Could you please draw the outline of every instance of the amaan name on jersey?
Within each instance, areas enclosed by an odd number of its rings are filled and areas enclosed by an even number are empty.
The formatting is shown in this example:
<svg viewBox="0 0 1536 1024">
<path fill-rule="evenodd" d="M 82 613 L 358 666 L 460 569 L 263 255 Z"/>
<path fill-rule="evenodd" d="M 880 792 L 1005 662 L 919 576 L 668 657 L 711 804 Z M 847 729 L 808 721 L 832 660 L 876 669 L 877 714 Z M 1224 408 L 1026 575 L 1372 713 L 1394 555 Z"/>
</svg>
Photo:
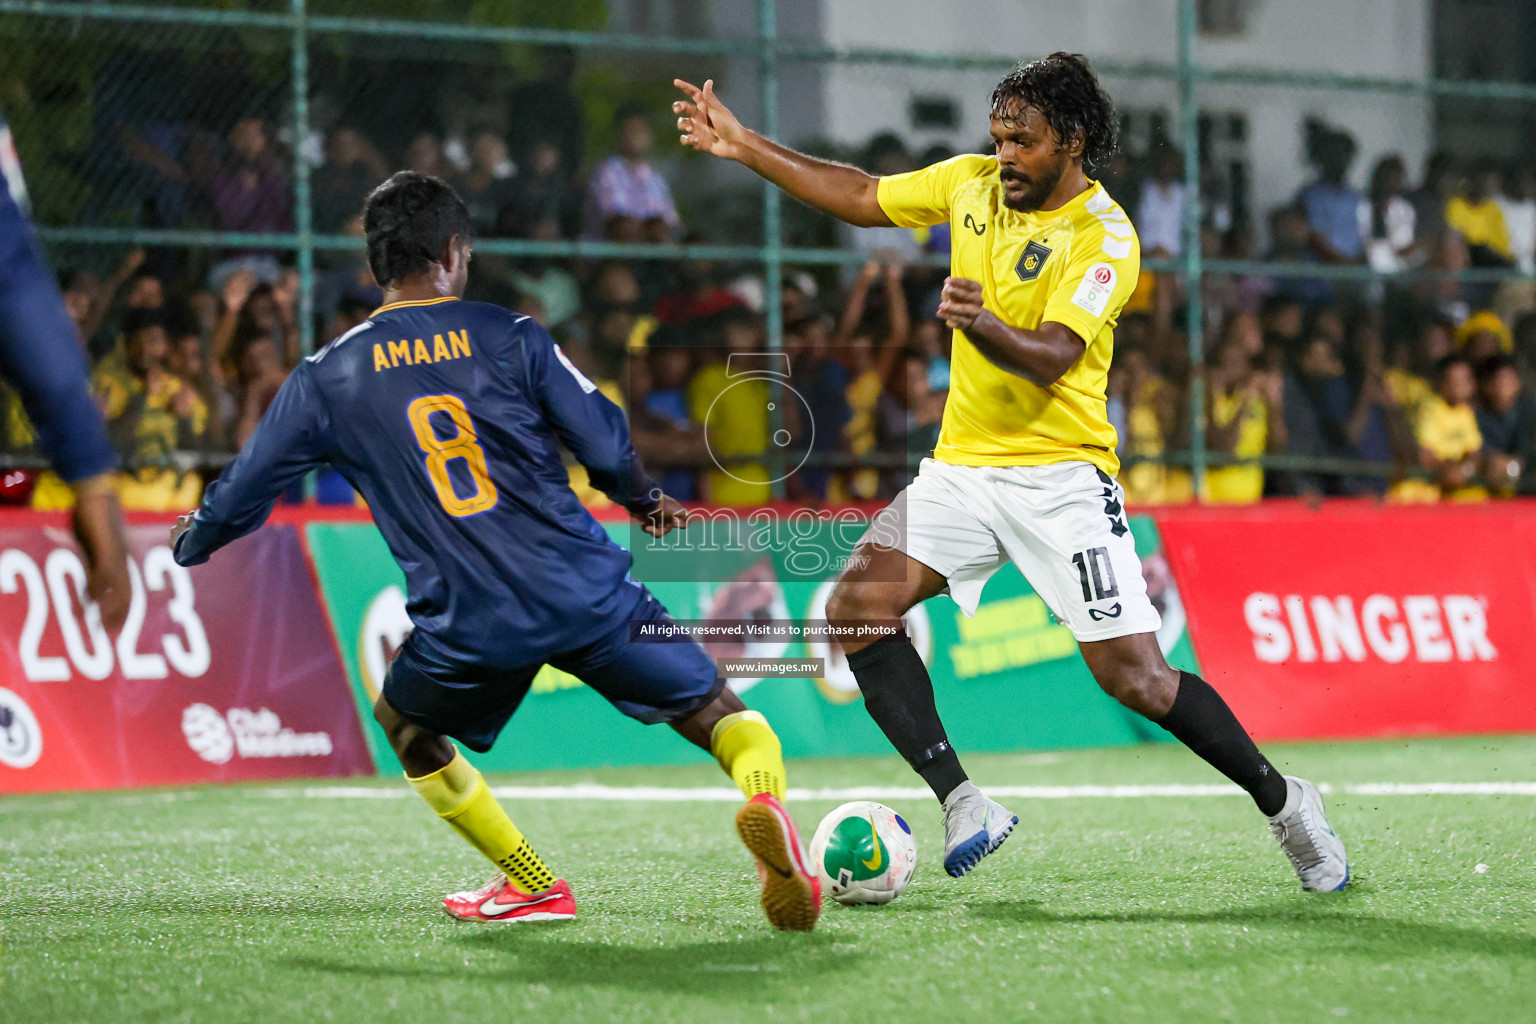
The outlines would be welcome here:
<svg viewBox="0 0 1536 1024">
<path fill-rule="evenodd" d="M 413 346 L 410 340 L 392 341 L 374 344 L 373 359 L 375 372 L 404 365 L 417 365 L 471 356 L 467 331 L 449 331 L 446 342 L 442 334 L 435 334 L 430 346 L 422 339 L 416 339 Z"/>
<path fill-rule="evenodd" d="M 1053 251 L 1037 241 L 1032 240 L 1025 247 L 1015 268 L 1017 275 L 1022 282 L 1032 281 L 1037 278 Z"/>
</svg>

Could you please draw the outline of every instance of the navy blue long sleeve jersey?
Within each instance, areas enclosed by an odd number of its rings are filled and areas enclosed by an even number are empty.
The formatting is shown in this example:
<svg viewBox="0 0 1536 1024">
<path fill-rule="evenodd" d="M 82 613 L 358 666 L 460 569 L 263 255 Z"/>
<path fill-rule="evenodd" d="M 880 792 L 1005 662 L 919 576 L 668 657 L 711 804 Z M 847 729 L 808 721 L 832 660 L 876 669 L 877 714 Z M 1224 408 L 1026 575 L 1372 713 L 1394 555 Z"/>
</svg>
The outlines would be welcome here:
<svg viewBox="0 0 1536 1024">
<path fill-rule="evenodd" d="M 56 284 L 39 249 L 31 223 L 24 210 L 25 189 L 8 126 L 0 114 L 0 375 L 17 389 L 43 449 L 62 478 L 70 483 L 114 469 L 118 460 L 106 439 L 101 414 L 90 394 L 87 363 L 75 326 L 69 319 Z"/>
<path fill-rule="evenodd" d="M 655 508 L 655 488 L 636 459 L 624 414 L 581 374 L 536 321 L 490 304 L 445 298 L 390 304 L 295 368 L 240 454 L 208 488 L 193 525 L 179 540 L 174 554 L 183 566 L 204 562 L 214 550 L 261 525 L 281 491 L 318 464 L 330 463 L 360 491 L 408 581 L 408 609 L 416 628 L 413 650 L 441 668 L 526 666 L 580 646 L 607 632 L 639 602 L 640 586 L 628 577 L 631 555 L 612 541 L 572 492 L 556 441 L 563 442 L 588 470 L 594 485 L 633 511 Z"/>
</svg>

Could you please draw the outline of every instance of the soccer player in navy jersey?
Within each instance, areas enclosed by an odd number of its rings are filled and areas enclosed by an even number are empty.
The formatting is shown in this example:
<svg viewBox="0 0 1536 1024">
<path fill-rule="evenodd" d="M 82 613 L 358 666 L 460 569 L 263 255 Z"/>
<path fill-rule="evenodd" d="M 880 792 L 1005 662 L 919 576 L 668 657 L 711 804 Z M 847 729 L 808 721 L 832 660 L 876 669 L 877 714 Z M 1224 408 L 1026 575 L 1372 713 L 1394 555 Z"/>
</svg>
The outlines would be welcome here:
<svg viewBox="0 0 1536 1024">
<path fill-rule="evenodd" d="M 8 125 L 0 114 L 0 376 L 17 389 L 43 449 L 61 478 L 72 487 L 75 497 L 73 527 L 86 559 L 87 595 L 96 602 L 104 627 L 115 632 L 126 618 L 131 595 L 122 514 L 115 483 L 117 456 L 107 442 L 100 412 L 89 391 L 88 368 L 83 348 L 40 250 L 26 210 L 27 194 Z"/>
<path fill-rule="evenodd" d="M 653 537 L 687 524 L 683 508 L 657 488 L 635 455 L 624 414 L 587 379 L 535 321 L 491 304 L 463 301 L 470 260 L 470 220 L 462 200 L 439 178 L 401 171 L 373 191 L 365 207 L 369 265 L 384 291 L 384 306 L 294 369 L 242 451 L 173 533 L 177 561 L 190 566 L 260 525 L 283 489 L 317 466 L 330 464 L 360 491 L 408 582 L 408 609 L 415 627 L 389 670 L 375 713 L 415 790 L 499 870 L 483 889 L 449 895 L 443 905 L 456 918 L 481 921 L 567 920 L 577 909 L 568 884 L 550 872 L 449 737 L 480 753 L 489 750 L 544 663 L 572 673 L 634 719 L 668 723 L 685 738 L 712 753 L 749 798 L 736 817 L 738 832 L 759 863 L 764 910 L 775 927 L 808 931 L 817 919 L 822 894 L 784 806 L 785 776 L 779 741 L 764 718 L 724 687 L 711 658 L 695 643 L 631 643 L 632 622 L 669 622 L 666 610 L 629 572 L 632 556 L 609 538 L 572 492 L 558 446 L 562 442 L 587 469 L 592 483 L 635 516 Z"/>
</svg>

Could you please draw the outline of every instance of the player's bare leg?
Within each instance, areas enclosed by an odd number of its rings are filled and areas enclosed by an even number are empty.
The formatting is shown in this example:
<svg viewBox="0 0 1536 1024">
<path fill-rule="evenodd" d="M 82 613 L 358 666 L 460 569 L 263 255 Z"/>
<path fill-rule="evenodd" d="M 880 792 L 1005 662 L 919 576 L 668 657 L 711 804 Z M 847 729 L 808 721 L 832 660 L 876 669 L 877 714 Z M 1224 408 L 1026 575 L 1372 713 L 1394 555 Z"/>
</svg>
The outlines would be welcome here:
<svg viewBox="0 0 1536 1024">
<path fill-rule="evenodd" d="M 891 743 L 928 784 L 944 807 L 946 836 L 945 869 L 951 876 L 961 877 L 1002 844 L 1017 823 L 1017 816 L 980 793 L 967 777 L 947 737 L 937 711 L 931 678 L 902 626 L 902 616 L 917 603 L 942 593 L 946 582 L 938 572 L 896 549 L 868 543 L 858 546 L 828 600 L 826 617 L 833 626 L 846 631 L 871 626 L 890 632 L 871 640 L 868 633 L 838 636 L 865 700 L 866 708 Z"/>
<path fill-rule="evenodd" d="M 490 792 L 481 774 L 461 755 L 447 737 L 410 723 L 381 695 L 373 710 L 412 786 L 431 808 L 498 868 L 496 876 L 482 889 L 451 894 L 443 900 L 444 910 L 458 919 L 491 922 L 559 921 L 575 918 L 576 905 L 567 883 L 551 873 Z"/>
<path fill-rule="evenodd" d="M 671 723 L 673 729 L 686 740 L 706 751 L 711 751 L 710 741 L 714 730 L 720 722 L 730 716 L 746 711 L 746 706 L 737 694 L 726 687 L 715 700 L 687 719 Z"/>
<path fill-rule="evenodd" d="M 715 700 L 684 721 L 673 723 L 673 728 L 686 739 L 712 754 L 748 799 L 736 815 L 737 832 L 757 862 L 762 888 L 761 902 L 770 923 L 782 930 L 812 930 L 819 915 L 821 903 L 820 881 L 811 868 L 796 826 L 783 804 L 787 784 L 779 740 L 761 713 L 748 710 L 736 694 L 725 688 Z"/>
<path fill-rule="evenodd" d="M 1305 780 L 1281 775 L 1258 749 L 1219 694 L 1199 676 L 1169 667 L 1153 633 L 1143 633 L 1079 644 L 1083 657 L 1101 687 L 1121 704 L 1154 721 L 1252 796 L 1307 890 L 1336 891 L 1347 885 L 1349 870 L 1343 844 L 1329 826 L 1317 788 Z"/>
</svg>

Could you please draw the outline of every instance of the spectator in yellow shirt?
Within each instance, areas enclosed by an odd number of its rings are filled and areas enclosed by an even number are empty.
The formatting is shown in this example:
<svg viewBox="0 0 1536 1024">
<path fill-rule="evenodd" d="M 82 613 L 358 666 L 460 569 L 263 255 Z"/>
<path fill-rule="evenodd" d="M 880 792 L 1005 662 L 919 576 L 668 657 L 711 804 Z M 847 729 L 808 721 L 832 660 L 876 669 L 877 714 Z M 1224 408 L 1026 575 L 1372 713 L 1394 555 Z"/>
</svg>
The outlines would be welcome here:
<svg viewBox="0 0 1536 1024">
<path fill-rule="evenodd" d="M 1285 447 L 1285 430 L 1281 407 L 1284 380 L 1278 372 L 1256 369 L 1241 337 L 1236 335 L 1218 349 L 1208 373 L 1210 401 L 1207 443 L 1210 450 L 1248 460 Z M 1262 466 L 1252 462 L 1214 466 L 1206 472 L 1204 500 L 1211 502 L 1241 504 L 1257 502 L 1263 495 L 1264 473 Z"/>
<path fill-rule="evenodd" d="M 1119 477 L 1128 503 L 1133 506 L 1176 503 L 1191 498 L 1188 473 L 1176 470 L 1160 461 L 1177 429 L 1181 397 L 1176 387 L 1160 374 L 1145 351 L 1138 347 L 1129 347 L 1117 352 L 1110 371 L 1110 389 L 1121 396 L 1125 410 L 1125 427 L 1118 450 L 1125 467 Z"/>
<path fill-rule="evenodd" d="M 1392 362 L 1383 372 L 1383 380 L 1392 403 L 1400 409 L 1410 424 L 1416 422 L 1419 406 L 1434 393 L 1431 378 L 1435 365 L 1454 350 L 1454 324 L 1440 317 L 1425 321 L 1415 339 L 1395 346 Z"/>
<path fill-rule="evenodd" d="M 849 380 L 845 392 L 851 417 L 843 429 L 846 450 L 857 457 L 872 453 L 879 442 L 878 408 L 910 333 L 910 320 L 899 263 L 888 263 L 883 270 L 876 260 L 866 263 L 851 289 L 833 341 L 846 363 Z M 867 501 L 875 499 L 880 477 L 878 469 L 865 468 L 834 476 L 830 493 L 834 502 Z M 866 318 L 866 306 L 870 290 L 876 281 L 883 278 L 885 304 L 884 317 Z"/>
<path fill-rule="evenodd" d="M 777 364 L 766 356 L 756 316 L 742 311 L 730 310 L 717 314 L 710 326 L 716 345 L 707 351 L 712 359 L 697 370 L 685 389 L 690 417 L 704 427 L 709 452 L 717 467 L 703 476 L 702 496 L 708 503 L 736 507 L 764 504 L 771 499 L 771 474 L 767 462 L 773 419 L 773 379 Z"/>
<path fill-rule="evenodd" d="M 1429 480 L 1404 480 L 1394 487 L 1391 496 L 1399 501 L 1481 500 L 1487 497 L 1487 491 L 1472 484 L 1480 466 L 1483 444 L 1473 404 L 1476 393 L 1476 381 L 1472 364 L 1462 355 L 1449 355 L 1440 360 L 1435 369 L 1435 392 L 1420 404 L 1414 426 L 1419 465 Z"/>
<path fill-rule="evenodd" d="M 1447 224 L 1461 235 L 1468 246 L 1472 266 L 1489 267 L 1512 266 L 1514 261 L 1504 215 L 1495 198 L 1500 186 L 1498 171 L 1486 164 L 1478 168 L 1470 177 L 1466 194 L 1453 195 L 1446 205 L 1445 216 Z"/>
<path fill-rule="evenodd" d="M 174 464 L 173 453 L 198 447 L 208 420 L 207 406 L 194 389 L 166 370 L 171 344 L 164 315 L 159 310 L 137 309 L 127 312 L 122 325 L 126 366 L 124 371 L 101 370 L 93 377 L 93 386 L 103 406 L 109 437 L 127 459 L 121 494 L 123 507 L 161 511 L 194 506 L 201 497 L 201 482 L 196 473 L 180 471 Z"/>
</svg>

